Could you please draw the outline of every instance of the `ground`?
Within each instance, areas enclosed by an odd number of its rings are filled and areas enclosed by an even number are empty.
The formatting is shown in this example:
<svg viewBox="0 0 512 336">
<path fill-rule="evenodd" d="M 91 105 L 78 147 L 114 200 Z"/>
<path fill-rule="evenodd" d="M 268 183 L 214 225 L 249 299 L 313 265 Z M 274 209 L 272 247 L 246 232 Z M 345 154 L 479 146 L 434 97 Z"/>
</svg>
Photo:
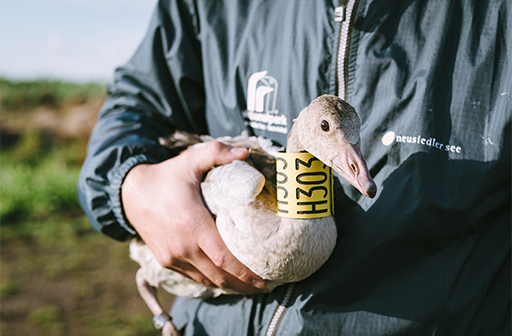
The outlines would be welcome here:
<svg viewBox="0 0 512 336">
<path fill-rule="evenodd" d="M 85 156 L 85 145 L 105 96 L 104 84 L 89 86 L 47 81 L 22 83 L 1 80 L 0 94 L 1 102 L 0 127 L 1 142 L 0 161 L 0 328 L 1 336 L 20 335 L 120 335 L 158 335 L 151 322 L 152 316 L 136 290 L 135 279 L 137 264 L 128 258 L 128 242 L 117 242 L 93 230 L 79 206 L 76 196 L 76 184 L 81 164 Z M 164 306 L 171 307 L 173 297 L 161 291 Z"/>
<path fill-rule="evenodd" d="M 137 265 L 128 258 L 127 244 L 115 242 L 93 231 L 88 230 L 73 232 L 72 222 L 85 220 L 81 217 L 61 218 L 62 229 L 67 232 L 46 232 L 35 238 L 29 236 L 2 234 L 0 254 L 2 262 L 1 277 L 1 335 L 123 335 L 158 335 L 151 325 L 152 316 L 137 292 L 134 279 Z M 169 295 L 163 295 L 169 308 Z"/>
</svg>

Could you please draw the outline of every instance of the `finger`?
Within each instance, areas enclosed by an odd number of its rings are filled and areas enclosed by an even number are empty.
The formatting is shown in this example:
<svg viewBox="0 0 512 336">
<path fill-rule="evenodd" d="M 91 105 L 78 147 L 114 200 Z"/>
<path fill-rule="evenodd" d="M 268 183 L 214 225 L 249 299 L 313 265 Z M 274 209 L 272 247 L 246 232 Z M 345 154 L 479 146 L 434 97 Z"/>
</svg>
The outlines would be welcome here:
<svg viewBox="0 0 512 336">
<path fill-rule="evenodd" d="M 183 276 L 193 280 L 201 284 L 206 286 L 215 287 L 215 284 L 211 281 L 196 268 L 188 262 L 176 262 L 173 266 L 168 268 L 182 275 Z"/>
<path fill-rule="evenodd" d="M 202 255 L 197 255 L 193 262 L 194 266 L 216 286 L 223 289 L 227 289 L 242 293 L 249 294 L 253 294 L 260 293 L 263 288 L 257 288 L 250 284 L 242 281 L 228 272 L 220 268 L 212 262 L 212 261 L 207 255 L 203 253 Z"/>
<path fill-rule="evenodd" d="M 247 294 L 254 294 L 259 292 L 266 287 L 266 283 L 259 277 L 238 261 L 230 252 L 221 238 L 209 213 L 205 210 L 196 212 L 193 217 L 188 222 L 192 222 L 203 223 L 203 225 L 188 233 L 188 236 L 194 236 L 198 237 L 193 247 L 181 244 L 180 240 L 174 242 L 172 250 L 175 252 L 169 255 L 159 262 L 165 267 L 173 269 L 198 282 L 208 286 L 216 286 L 221 288 L 228 289 Z M 203 248 L 206 248 L 211 256 L 214 256 L 214 261 L 204 252 Z M 187 225 L 187 229 L 192 228 Z"/>
<path fill-rule="evenodd" d="M 215 286 L 210 280 L 199 271 L 196 267 L 191 264 L 192 261 L 199 257 L 203 257 L 204 254 L 202 250 L 198 248 L 194 243 L 194 248 L 190 248 L 185 244 L 181 244 L 182 240 L 178 239 L 169 250 L 164 250 L 164 253 L 154 253 L 155 256 L 160 265 L 165 268 L 170 269 L 182 275 L 206 286 Z M 171 249 L 174 253 L 169 253 Z"/>
<path fill-rule="evenodd" d="M 196 150 L 198 155 L 194 155 L 192 159 L 191 166 L 196 167 L 197 171 L 201 173 L 201 174 L 209 170 L 215 166 L 227 164 L 235 160 L 243 160 L 248 156 L 249 152 L 247 148 L 233 147 L 217 141 L 212 141 L 205 146 Z"/>
<path fill-rule="evenodd" d="M 198 242 L 199 246 L 211 262 L 215 267 L 221 269 L 245 284 L 261 289 L 266 288 L 266 282 L 238 260 L 229 250 L 220 236 L 217 230 L 215 229 L 199 237 Z"/>
<path fill-rule="evenodd" d="M 266 285 L 265 281 L 236 259 L 229 250 L 222 239 L 210 214 L 206 210 L 196 212 L 192 222 L 202 223 L 202 225 L 189 235 L 196 236 L 196 247 L 192 249 L 176 246 L 175 250 L 179 251 L 180 260 L 190 263 L 200 272 L 216 285 L 222 288 L 227 288 L 241 292 L 247 293 L 252 292 L 256 289 L 264 289 Z M 181 269 L 189 269 L 182 266 Z"/>
<path fill-rule="evenodd" d="M 167 267 L 197 282 L 207 286 L 223 288 L 246 294 L 255 294 L 260 292 L 264 287 L 264 282 L 262 288 L 256 288 L 251 284 L 245 283 L 228 272 L 220 268 L 212 262 L 208 256 L 201 250 L 198 249 L 187 253 L 181 253 L 183 260 L 173 258 L 172 263 L 173 264 L 167 265 Z"/>
</svg>

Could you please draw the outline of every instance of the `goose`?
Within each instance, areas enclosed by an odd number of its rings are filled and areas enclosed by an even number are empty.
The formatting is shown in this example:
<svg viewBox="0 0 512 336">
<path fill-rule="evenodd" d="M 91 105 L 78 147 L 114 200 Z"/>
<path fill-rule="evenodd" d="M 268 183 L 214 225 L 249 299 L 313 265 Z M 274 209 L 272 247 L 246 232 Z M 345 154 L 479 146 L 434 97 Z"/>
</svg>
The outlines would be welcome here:
<svg viewBox="0 0 512 336">
<path fill-rule="evenodd" d="M 225 137 L 216 139 L 232 145 L 250 148 L 249 159 L 216 167 L 209 171 L 201 185 L 201 189 L 205 203 L 213 215 L 220 235 L 233 255 L 255 273 L 267 281 L 267 287 L 269 291 L 282 284 L 301 281 L 315 272 L 327 261 L 335 246 L 337 237 L 336 227 L 333 215 L 316 218 L 289 218 L 279 216 L 277 197 L 279 190 L 276 186 L 276 147 L 266 138 L 250 136 L 246 133 L 236 137 Z M 360 120 L 354 109 L 339 97 L 330 95 L 322 95 L 311 102 L 295 119 L 287 139 L 286 153 L 310 153 L 325 165 L 330 167 L 367 197 L 373 198 L 376 193 L 376 186 L 371 177 L 361 153 L 360 144 Z M 175 295 L 201 299 L 215 297 L 224 294 L 239 294 L 229 290 L 205 286 L 160 265 L 149 248 L 139 239 L 134 239 L 130 245 L 130 257 L 142 266 L 137 273 L 137 285 L 140 293 L 155 316 L 164 315 L 164 334 L 179 335 L 172 323 L 165 323 L 169 318 L 161 307 L 156 296 L 156 288 L 160 287 Z M 161 139 L 161 144 L 178 151 L 203 145 L 214 138 L 178 132 L 167 139 Z"/>
</svg>

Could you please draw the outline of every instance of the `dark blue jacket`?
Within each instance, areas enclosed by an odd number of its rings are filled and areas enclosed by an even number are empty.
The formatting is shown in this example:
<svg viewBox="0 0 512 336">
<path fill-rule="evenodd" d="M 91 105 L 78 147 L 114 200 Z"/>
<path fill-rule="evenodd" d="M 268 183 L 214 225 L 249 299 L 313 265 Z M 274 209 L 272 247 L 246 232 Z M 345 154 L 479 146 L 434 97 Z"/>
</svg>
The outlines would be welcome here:
<svg viewBox="0 0 512 336">
<path fill-rule="evenodd" d="M 336 181 L 335 196 L 339 238 L 333 255 L 319 271 L 290 290 L 285 286 L 270 294 L 247 297 L 227 296 L 205 301 L 178 299 L 172 311 L 176 325 L 185 328 L 185 335 L 264 335 L 280 302 L 288 290 L 289 299 L 276 331 L 276 335 L 511 335 L 511 151 L 512 79 L 512 6 L 509 0 L 377 1 L 311 1 L 164 0 L 159 3 L 146 36 L 133 58 L 118 70 L 90 141 L 87 158 L 79 180 L 79 198 L 94 227 L 115 239 L 126 240 L 135 233 L 124 216 L 120 200 L 120 187 L 127 172 L 136 164 L 161 162 L 171 156 L 158 142 L 156 138 L 170 134 L 176 128 L 215 136 L 239 134 L 243 129 L 285 145 L 287 132 L 299 111 L 320 94 L 338 94 L 356 108 L 362 120 L 362 149 L 379 191 L 374 199 L 365 198 L 341 178 Z"/>
</svg>

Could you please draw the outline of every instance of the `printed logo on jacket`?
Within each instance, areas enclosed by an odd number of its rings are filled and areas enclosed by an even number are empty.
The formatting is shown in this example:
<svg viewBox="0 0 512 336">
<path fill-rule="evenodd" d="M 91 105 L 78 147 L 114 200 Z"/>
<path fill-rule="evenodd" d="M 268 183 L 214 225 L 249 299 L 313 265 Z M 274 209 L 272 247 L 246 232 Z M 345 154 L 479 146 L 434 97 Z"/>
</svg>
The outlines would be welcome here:
<svg viewBox="0 0 512 336">
<path fill-rule="evenodd" d="M 288 119 L 284 114 L 280 114 L 276 108 L 276 104 L 278 89 L 278 85 L 277 81 L 274 77 L 267 75 L 268 71 L 261 71 L 251 75 L 248 82 L 247 97 L 247 110 L 242 113 L 246 119 L 246 123 L 250 125 L 253 129 L 257 129 L 284 134 L 288 134 Z"/>
<path fill-rule="evenodd" d="M 458 145 L 450 144 L 444 144 L 439 141 L 434 137 L 426 137 L 419 135 L 411 136 L 413 135 L 398 135 L 391 131 L 387 131 L 381 139 L 382 143 L 386 146 L 390 146 L 393 142 L 405 144 L 412 144 L 430 147 L 437 149 L 437 150 L 455 153 L 462 153 L 462 147 Z"/>
</svg>

